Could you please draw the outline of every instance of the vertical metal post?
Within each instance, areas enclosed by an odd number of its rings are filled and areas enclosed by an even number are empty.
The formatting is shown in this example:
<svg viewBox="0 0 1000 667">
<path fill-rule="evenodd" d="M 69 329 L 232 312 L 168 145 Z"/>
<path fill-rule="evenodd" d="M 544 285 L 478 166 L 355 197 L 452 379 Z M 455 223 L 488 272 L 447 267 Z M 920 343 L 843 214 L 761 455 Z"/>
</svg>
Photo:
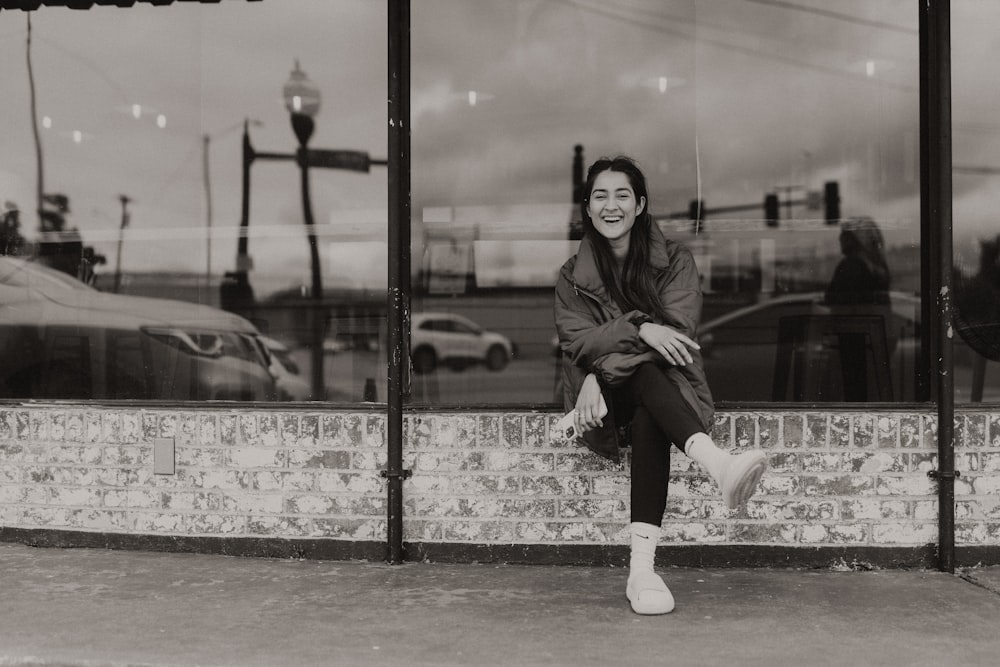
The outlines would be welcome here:
<svg viewBox="0 0 1000 667">
<path fill-rule="evenodd" d="M 254 294 L 249 282 L 249 272 L 253 266 L 248 250 L 250 195 L 250 169 L 257 156 L 251 144 L 248 131 L 249 119 L 245 119 L 243 125 L 242 150 L 242 182 L 241 215 L 237 242 L 236 265 L 234 272 L 226 272 L 220 287 L 219 295 L 221 308 L 241 315 L 252 319 L 254 308 Z"/>
<path fill-rule="evenodd" d="M 403 432 L 403 398 L 407 390 L 406 382 L 409 359 L 408 349 L 410 292 L 410 148 L 409 112 L 410 78 L 410 0 L 388 0 L 388 201 L 388 337 L 387 416 L 386 435 L 388 452 L 386 469 L 382 474 L 387 480 L 387 561 L 398 565 L 404 561 L 402 533 L 402 483 L 409 472 L 403 470 L 402 454 Z"/>
<path fill-rule="evenodd" d="M 127 208 L 130 198 L 125 195 L 119 195 L 119 199 L 121 203 L 122 209 L 120 227 L 117 248 L 113 292 L 117 294 L 120 292 L 122 275 L 121 266 L 123 241 L 124 229 L 129 225 L 129 214 Z"/>
<path fill-rule="evenodd" d="M 583 199 L 584 173 L 584 154 L 583 156 L 584 147 L 580 144 L 574 145 L 574 155 L 572 163 L 571 177 L 572 183 L 572 204 L 579 205 Z"/>
<path fill-rule="evenodd" d="M 920 59 L 921 192 L 921 218 L 922 234 L 924 315 L 930 342 L 929 355 L 923 356 L 931 363 L 926 367 L 938 370 L 936 380 L 930 383 L 938 409 L 938 469 L 928 473 L 938 482 L 939 517 L 938 568 L 946 572 L 955 572 L 954 487 L 954 366 L 952 352 L 952 272 L 953 268 L 952 217 L 951 78 L 950 41 L 950 0 L 916 0 L 919 7 Z"/>
<path fill-rule="evenodd" d="M 44 216 L 44 174 L 42 145 L 38 128 L 36 90 L 33 71 L 31 43 L 32 39 L 31 11 L 26 13 L 27 24 L 26 51 L 27 70 L 29 85 L 30 110 L 32 119 L 32 126 L 36 157 L 36 211 L 38 218 L 38 232 L 48 231 Z"/>
<path fill-rule="evenodd" d="M 303 214 L 310 254 L 311 284 L 311 299 L 312 305 L 307 319 L 310 329 L 311 353 L 311 374 L 312 400 L 326 401 L 324 369 L 324 352 L 323 345 L 326 325 L 325 304 L 323 292 L 321 261 L 314 217 L 312 209 L 309 173 L 309 156 L 308 143 L 314 129 L 314 120 L 305 114 L 292 113 L 291 119 L 294 130 L 299 142 L 296 160 L 300 169 Z"/>
<path fill-rule="evenodd" d="M 211 277 L 212 230 L 213 222 L 213 216 L 210 173 L 210 145 L 211 137 L 207 133 L 203 135 L 203 185 L 205 190 L 206 206 L 206 288 L 210 287 Z"/>
<path fill-rule="evenodd" d="M 245 120 L 244 125 L 242 143 L 242 186 L 240 231 L 237 243 L 236 272 L 245 272 L 249 271 L 248 244 L 249 211 L 250 205 L 250 168 L 255 158 L 254 150 L 251 143 L 248 130 L 249 120 Z"/>
</svg>

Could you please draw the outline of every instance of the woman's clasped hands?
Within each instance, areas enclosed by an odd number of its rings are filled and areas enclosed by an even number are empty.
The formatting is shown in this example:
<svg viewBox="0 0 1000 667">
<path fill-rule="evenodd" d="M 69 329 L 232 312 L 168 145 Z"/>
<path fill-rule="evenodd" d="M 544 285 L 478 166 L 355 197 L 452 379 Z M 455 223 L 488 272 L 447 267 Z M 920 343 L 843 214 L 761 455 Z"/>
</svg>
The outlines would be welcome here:
<svg viewBox="0 0 1000 667">
<path fill-rule="evenodd" d="M 683 366 L 694 362 L 690 350 L 700 350 L 698 343 L 682 333 L 667 326 L 649 322 L 645 322 L 639 328 L 639 337 L 654 350 L 658 352 L 672 365 Z"/>
</svg>

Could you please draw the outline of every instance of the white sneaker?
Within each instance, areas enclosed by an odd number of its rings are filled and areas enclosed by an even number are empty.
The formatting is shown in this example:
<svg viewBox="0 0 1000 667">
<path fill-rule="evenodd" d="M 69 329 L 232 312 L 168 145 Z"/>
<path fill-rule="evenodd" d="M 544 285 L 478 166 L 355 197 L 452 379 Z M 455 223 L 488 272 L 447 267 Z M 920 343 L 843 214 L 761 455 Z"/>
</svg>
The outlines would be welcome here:
<svg viewBox="0 0 1000 667">
<path fill-rule="evenodd" d="M 670 613 L 674 608 L 674 598 L 663 580 L 654 572 L 645 570 L 637 571 L 629 574 L 626 593 L 632 609 L 635 613 L 643 615 L 656 615 Z"/>
<path fill-rule="evenodd" d="M 722 475 L 719 483 L 726 508 L 733 509 L 744 505 L 756 490 L 757 485 L 767 468 L 767 458 L 764 452 L 760 450 L 754 450 L 732 456 Z"/>
</svg>

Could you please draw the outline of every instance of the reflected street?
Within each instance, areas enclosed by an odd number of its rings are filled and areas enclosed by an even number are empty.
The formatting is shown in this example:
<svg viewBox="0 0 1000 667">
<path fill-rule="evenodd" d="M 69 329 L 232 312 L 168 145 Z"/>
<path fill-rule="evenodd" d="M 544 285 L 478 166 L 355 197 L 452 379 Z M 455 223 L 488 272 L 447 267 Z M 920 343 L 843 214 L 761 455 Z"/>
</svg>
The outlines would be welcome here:
<svg viewBox="0 0 1000 667">
<path fill-rule="evenodd" d="M 525 359 L 515 359 L 500 372 L 491 371 L 483 366 L 473 366 L 459 372 L 442 366 L 431 373 L 413 375 L 412 401 L 416 403 L 429 403 L 454 405 L 509 404 L 516 395 L 519 404 L 553 404 L 556 367 L 554 359 L 536 357 Z M 326 399 L 333 402 L 358 402 L 364 400 L 366 384 L 371 388 L 370 378 L 373 382 L 377 401 L 386 402 L 386 364 L 384 354 L 378 351 L 350 350 L 325 355 L 325 373 Z M 306 348 L 300 348 L 291 353 L 304 377 L 309 377 L 311 356 Z"/>
</svg>

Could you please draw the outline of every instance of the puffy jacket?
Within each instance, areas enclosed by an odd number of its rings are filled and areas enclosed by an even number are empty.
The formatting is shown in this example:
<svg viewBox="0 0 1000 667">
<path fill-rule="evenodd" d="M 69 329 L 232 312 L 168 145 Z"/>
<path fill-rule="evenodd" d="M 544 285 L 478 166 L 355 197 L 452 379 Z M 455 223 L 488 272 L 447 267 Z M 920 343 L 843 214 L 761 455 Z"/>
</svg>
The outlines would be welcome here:
<svg viewBox="0 0 1000 667">
<path fill-rule="evenodd" d="M 665 238 L 655 223 L 650 229 L 650 261 L 656 272 L 655 282 L 659 298 L 667 313 L 665 321 L 639 311 L 622 312 L 600 279 L 593 245 L 588 236 L 582 240 L 577 254 L 569 259 L 561 268 L 555 291 L 555 322 L 562 354 L 562 381 L 564 410 L 572 410 L 587 373 L 594 373 L 607 397 L 606 388 L 620 385 L 643 363 L 652 362 L 667 368 L 667 377 L 678 386 L 683 396 L 701 418 L 706 432 L 710 432 L 714 411 L 714 405 L 703 368 L 701 354 L 696 350 L 690 350 L 694 361 L 684 366 L 673 366 L 639 338 L 638 329 L 644 322 L 654 322 L 671 327 L 694 339 L 702 305 L 700 278 L 692 255 L 685 246 Z M 601 427 L 586 432 L 581 438 L 592 451 L 616 462 L 620 461 L 619 428 L 628 424 L 615 424 L 614 415 L 609 413 Z"/>
</svg>

